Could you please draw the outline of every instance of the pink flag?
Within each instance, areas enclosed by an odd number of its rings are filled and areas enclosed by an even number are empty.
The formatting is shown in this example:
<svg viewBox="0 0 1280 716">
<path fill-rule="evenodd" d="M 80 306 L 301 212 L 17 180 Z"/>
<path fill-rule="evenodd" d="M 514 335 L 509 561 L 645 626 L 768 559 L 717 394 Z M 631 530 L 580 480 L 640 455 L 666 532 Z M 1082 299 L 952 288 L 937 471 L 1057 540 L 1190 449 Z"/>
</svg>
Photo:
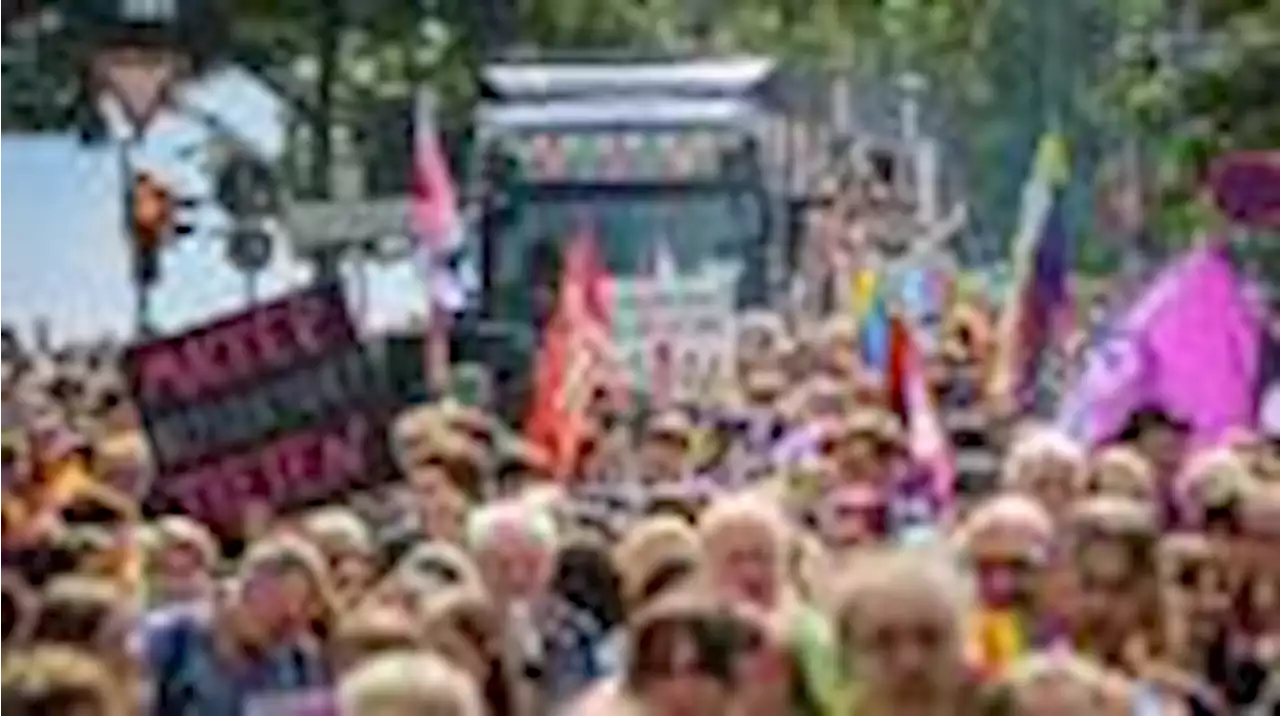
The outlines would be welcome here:
<svg viewBox="0 0 1280 716">
<path fill-rule="evenodd" d="M 1252 426 L 1255 418 L 1255 390 L 1260 346 L 1260 326 L 1228 257 L 1217 247 L 1196 248 L 1161 273 L 1117 325 L 1090 350 L 1082 376 L 1067 401 L 1063 418 L 1069 428 L 1094 444 L 1114 437 L 1136 409 L 1155 406 L 1191 424 L 1197 444 L 1211 444 L 1230 428 Z"/>
<path fill-rule="evenodd" d="M 925 368 L 919 348 L 917 337 L 913 334 L 906 352 L 903 400 L 905 406 L 908 447 L 913 460 L 930 475 L 933 495 L 940 513 L 939 520 L 945 522 L 952 516 L 957 475 L 953 449 L 927 385 Z"/>
<path fill-rule="evenodd" d="M 414 159 L 410 213 L 410 227 L 418 246 L 417 252 L 428 287 L 429 312 L 433 317 L 458 312 L 464 307 L 472 281 L 461 256 L 464 234 L 456 190 L 432 115 L 429 98 L 423 97 L 415 117 Z"/>
<path fill-rule="evenodd" d="M 411 227 L 426 250 L 433 252 L 446 252 L 454 249 L 461 238 L 457 194 L 439 139 L 437 130 L 428 112 L 420 111 L 415 121 L 414 164 L 412 188 Z"/>
</svg>

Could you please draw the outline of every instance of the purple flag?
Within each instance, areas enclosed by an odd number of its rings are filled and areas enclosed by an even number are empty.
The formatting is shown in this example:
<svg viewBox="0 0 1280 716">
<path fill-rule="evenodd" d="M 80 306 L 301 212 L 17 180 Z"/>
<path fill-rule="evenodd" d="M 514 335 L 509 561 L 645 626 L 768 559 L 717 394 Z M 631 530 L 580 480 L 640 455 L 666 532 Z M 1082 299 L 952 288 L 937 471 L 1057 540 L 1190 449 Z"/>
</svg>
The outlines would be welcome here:
<svg viewBox="0 0 1280 716">
<path fill-rule="evenodd" d="M 1191 424 L 1196 444 L 1212 444 L 1228 428 L 1254 425 L 1260 336 L 1258 319 L 1243 295 L 1242 286 L 1228 258 L 1217 248 L 1194 249 L 1158 275 L 1127 313 L 1089 350 L 1084 371 L 1066 399 L 1059 422 L 1076 436 L 1095 444 L 1114 437 L 1137 408 L 1155 405 Z"/>
</svg>

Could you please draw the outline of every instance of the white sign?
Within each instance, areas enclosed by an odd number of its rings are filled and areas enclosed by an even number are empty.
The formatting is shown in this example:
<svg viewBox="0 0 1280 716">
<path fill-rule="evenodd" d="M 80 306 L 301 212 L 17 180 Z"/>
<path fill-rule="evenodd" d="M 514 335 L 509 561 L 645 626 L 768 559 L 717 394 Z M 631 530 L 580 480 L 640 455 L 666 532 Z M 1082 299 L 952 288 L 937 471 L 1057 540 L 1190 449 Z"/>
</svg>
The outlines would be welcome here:
<svg viewBox="0 0 1280 716">
<path fill-rule="evenodd" d="M 736 290 L 740 267 L 734 263 L 706 266 L 697 273 L 635 277 L 615 280 L 613 287 L 615 306 L 615 343 L 635 385 L 645 388 L 656 397 L 683 400 L 704 396 L 731 377 L 736 339 Z"/>
</svg>

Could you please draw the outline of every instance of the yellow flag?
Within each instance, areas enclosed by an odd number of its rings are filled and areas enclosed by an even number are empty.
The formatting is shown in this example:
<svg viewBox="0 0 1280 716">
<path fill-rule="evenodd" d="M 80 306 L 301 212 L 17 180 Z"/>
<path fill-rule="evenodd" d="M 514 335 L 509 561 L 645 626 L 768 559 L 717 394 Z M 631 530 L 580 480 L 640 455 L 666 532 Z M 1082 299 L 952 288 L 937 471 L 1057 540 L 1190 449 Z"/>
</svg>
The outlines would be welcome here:
<svg viewBox="0 0 1280 716">
<path fill-rule="evenodd" d="M 859 320 L 863 319 L 871 309 L 877 286 L 877 277 L 873 269 L 865 268 L 856 272 L 852 278 L 851 297 L 852 304 L 850 308 L 853 315 Z"/>
</svg>

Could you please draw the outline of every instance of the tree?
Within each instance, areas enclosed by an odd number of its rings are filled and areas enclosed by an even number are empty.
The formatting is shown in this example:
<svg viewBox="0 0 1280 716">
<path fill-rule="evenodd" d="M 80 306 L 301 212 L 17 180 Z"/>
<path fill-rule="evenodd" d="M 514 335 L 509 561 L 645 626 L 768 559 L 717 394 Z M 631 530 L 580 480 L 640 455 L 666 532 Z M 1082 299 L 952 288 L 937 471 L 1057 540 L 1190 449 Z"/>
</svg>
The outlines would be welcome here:
<svg viewBox="0 0 1280 716">
<path fill-rule="evenodd" d="M 1150 0 L 1125 0 L 1119 4 L 1129 6 L 1132 19 L 1116 46 L 1116 70 L 1100 90 L 1103 105 L 1113 108 L 1116 119 L 1147 142 L 1158 181 L 1156 191 L 1161 210 L 1157 223 L 1168 232 L 1185 234 L 1204 224 L 1210 215 L 1196 199 L 1203 172 L 1213 158 L 1233 149 L 1271 149 L 1280 145 L 1280 64 L 1280 5 L 1264 0 L 1204 0 L 1172 17 L 1165 6 Z"/>
</svg>

